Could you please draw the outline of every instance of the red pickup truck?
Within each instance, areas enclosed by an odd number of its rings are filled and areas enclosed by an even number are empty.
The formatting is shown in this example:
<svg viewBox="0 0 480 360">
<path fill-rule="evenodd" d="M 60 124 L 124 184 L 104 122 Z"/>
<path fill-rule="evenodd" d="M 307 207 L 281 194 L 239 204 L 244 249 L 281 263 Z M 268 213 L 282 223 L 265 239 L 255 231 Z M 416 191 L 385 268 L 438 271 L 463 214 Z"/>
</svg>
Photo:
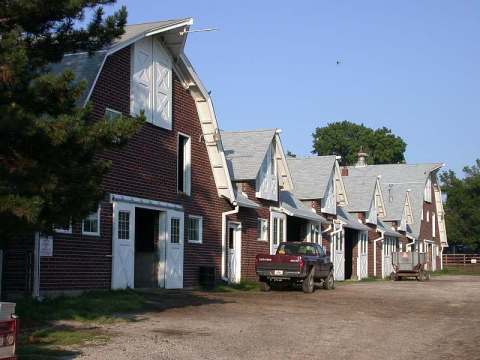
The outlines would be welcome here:
<svg viewBox="0 0 480 360">
<path fill-rule="evenodd" d="M 277 284 L 284 283 L 288 285 L 301 285 L 304 292 L 311 293 L 315 290 L 315 285 L 318 284 L 329 290 L 334 289 L 335 285 L 333 271 L 333 265 L 329 257 L 324 252 L 322 247 L 318 244 L 302 242 L 286 242 L 280 244 L 275 255 L 261 254 L 256 256 L 256 272 L 262 285 L 262 291 L 268 291 Z"/>
</svg>

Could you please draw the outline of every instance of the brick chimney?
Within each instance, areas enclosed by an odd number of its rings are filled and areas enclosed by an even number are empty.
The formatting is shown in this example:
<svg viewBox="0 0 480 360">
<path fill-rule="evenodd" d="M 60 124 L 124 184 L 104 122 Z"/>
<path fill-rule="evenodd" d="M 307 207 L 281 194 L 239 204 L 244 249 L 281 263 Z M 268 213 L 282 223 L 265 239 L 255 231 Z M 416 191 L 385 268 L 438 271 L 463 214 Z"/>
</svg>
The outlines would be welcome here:
<svg viewBox="0 0 480 360">
<path fill-rule="evenodd" d="M 364 149 L 362 147 L 359 152 L 357 154 L 357 162 L 355 166 L 356 167 L 365 167 L 367 166 L 367 162 L 366 159 L 368 156 L 368 154 L 362 150 Z"/>
<path fill-rule="evenodd" d="M 345 166 L 341 168 L 341 176 L 348 176 L 349 174 L 348 169 L 349 168 Z"/>
</svg>

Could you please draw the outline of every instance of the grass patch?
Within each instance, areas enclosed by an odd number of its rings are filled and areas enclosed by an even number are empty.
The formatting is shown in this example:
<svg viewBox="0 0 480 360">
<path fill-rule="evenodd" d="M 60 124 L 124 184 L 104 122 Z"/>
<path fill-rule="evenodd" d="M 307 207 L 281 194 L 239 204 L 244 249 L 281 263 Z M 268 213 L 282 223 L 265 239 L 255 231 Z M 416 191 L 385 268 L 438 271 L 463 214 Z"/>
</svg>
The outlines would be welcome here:
<svg viewBox="0 0 480 360">
<path fill-rule="evenodd" d="M 242 280 L 240 283 L 236 284 L 226 284 L 218 285 L 212 290 L 210 291 L 217 292 L 231 292 L 240 291 L 244 292 L 253 291 L 259 291 L 260 289 L 260 284 L 257 282 Z"/>
<path fill-rule="evenodd" d="M 478 269 L 470 269 L 466 270 L 461 267 L 448 267 L 450 268 L 445 268 L 439 271 L 432 272 L 431 274 L 432 276 L 453 275 L 465 275 L 476 276 L 480 276 L 480 268 Z"/>
<path fill-rule="evenodd" d="M 15 313 L 19 316 L 21 323 L 21 336 L 18 344 L 17 353 L 22 360 L 51 359 L 63 359 L 77 355 L 81 353 L 78 349 L 85 345 L 92 345 L 106 343 L 109 338 L 108 334 L 98 328 L 94 324 L 112 322 L 120 320 L 118 314 L 138 311 L 147 306 L 147 299 L 140 293 L 129 290 L 119 291 L 99 291 L 87 292 L 79 296 L 73 297 L 64 296 L 55 298 L 48 298 L 41 301 L 30 298 L 18 299 Z M 58 322 L 64 320 L 74 321 L 68 325 L 59 325 Z"/>
<path fill-rule="evenodd" d="M 103 333 L 99 330 L 94 328 L 90 329 L 75 329 L 62 327 L 56 328 L 47 328 L 35 331 L 26 336 L 21 337 L 19 346 L 17 352 L 21 359 L 57 359 L 78 354 L 78 351 L 64 349 L 73 346 L 92 344 L 102 344 L 107 342 L 109 338 L 108 335 Z"/>
<path fill-rule="evenodd" d="M 68 297 L 64 296 L 55 298 L 48 298 L 41 301 L 29 298 L 17 300 L 16 312 L 22 322 L 22 327 L 31 327 L 42 325 L 49 322 L 59 320 L 73 320 L 83 322 L 89 322 L 93 321 L 102 322 L 115 321 L 115 314 L 131 312 L 142 309 L 146 304 L 146 299 L 142 294 L 129 290 L 121 290 L 117 291 L 99 291 L 87 292 L 79 296 L 73 297 Z"/>
</svg>

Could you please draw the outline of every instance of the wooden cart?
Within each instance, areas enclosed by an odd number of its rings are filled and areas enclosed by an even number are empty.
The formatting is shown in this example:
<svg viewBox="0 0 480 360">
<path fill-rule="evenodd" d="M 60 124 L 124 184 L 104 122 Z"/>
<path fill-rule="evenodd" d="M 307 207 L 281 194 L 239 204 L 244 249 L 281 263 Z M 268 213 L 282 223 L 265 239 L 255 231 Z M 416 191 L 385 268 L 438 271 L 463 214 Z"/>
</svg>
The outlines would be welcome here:
<svg viewBox="0 0 480 360">
<path fill-rule="evenodd" d="M 426 254 L 418 252 L 394 252 L 392 255 L 392 259 L 393 271 L 391 274 L 391 279 L 397 281 L 408 277 L 415 278 L 419 281 L 425 281 L 430 280 L 430 272 L 425 269 L 426 261 Z"/>
</svg>

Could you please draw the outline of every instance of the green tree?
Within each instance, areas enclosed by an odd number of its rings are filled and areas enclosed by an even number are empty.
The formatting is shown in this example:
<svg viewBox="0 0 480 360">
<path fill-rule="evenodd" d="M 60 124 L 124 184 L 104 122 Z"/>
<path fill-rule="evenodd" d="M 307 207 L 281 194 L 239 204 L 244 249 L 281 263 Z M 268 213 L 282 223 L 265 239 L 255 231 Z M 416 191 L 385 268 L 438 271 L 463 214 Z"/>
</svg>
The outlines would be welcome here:
<svg viewBox="0 0 480 360">
<path fill-rule="evenodd" d="M 53 224 L 66 225 L 72 220 L 80 219 L 94 209 L 102 194 L 100 185 L 104 174 L 108 171 L 109 163 L 96 157 L 103 150 L 123 145 L 127 139 L 135 133 L 141 123 L 141 119 L 123 119 L 114 122 L 92 121 L 89 105 L 84 109 L 76 103 L 85 87 L 83 81 L 76 81 L 71 71 L 54 75 L 49 70 L 49 64 L 60 62 L 65 53 L 84 51 L 91 53 L 103 48 L 124 33 L 127 15 L 125 7 L 109 16 L 105 16 L 102 6 L 113 4 L 116 0 L 6 0 L 0 8 L 0 234 L 1 238 L 35 230 L 51 231 Z M 92 15 L 88 22 L 85 18 L 87 12 Z"/>
<path fill-rule="evenodd" d="M 445 215 L 446 227 L 448 238 L 450 244 L 463 244 L 471 246 L 475 250 L 480 251 L 480 159 L 477 159 L 474 165 L 464 167 L 463 171 L 465 175 L 463 179 L 459 178 L 452 170 L 444 172 L 440 175 L 442 190 L 446 197 L 445 208 Z"/>
<path fill-rule="evenodd" d="M 330 155 L 334 154 L 342 157 L 341 161 L 342 165 L 352 165 L 356 163 L 357 159 L 357 154 L 361 149 L 368 154 L 367 161 L 370 164 L 404 163 L 405 159 L 404 155 L 406 148 L 406 144 L 402 138 L 393 134 L 390 129 L 383 127 L 375 130 L 367 127 L 362 124 L 360 125 L 347 121 L 329 123 L 326 127 L 318 127 L 313 134 L 313 153 L 320 155 Z"/>
</svg>

